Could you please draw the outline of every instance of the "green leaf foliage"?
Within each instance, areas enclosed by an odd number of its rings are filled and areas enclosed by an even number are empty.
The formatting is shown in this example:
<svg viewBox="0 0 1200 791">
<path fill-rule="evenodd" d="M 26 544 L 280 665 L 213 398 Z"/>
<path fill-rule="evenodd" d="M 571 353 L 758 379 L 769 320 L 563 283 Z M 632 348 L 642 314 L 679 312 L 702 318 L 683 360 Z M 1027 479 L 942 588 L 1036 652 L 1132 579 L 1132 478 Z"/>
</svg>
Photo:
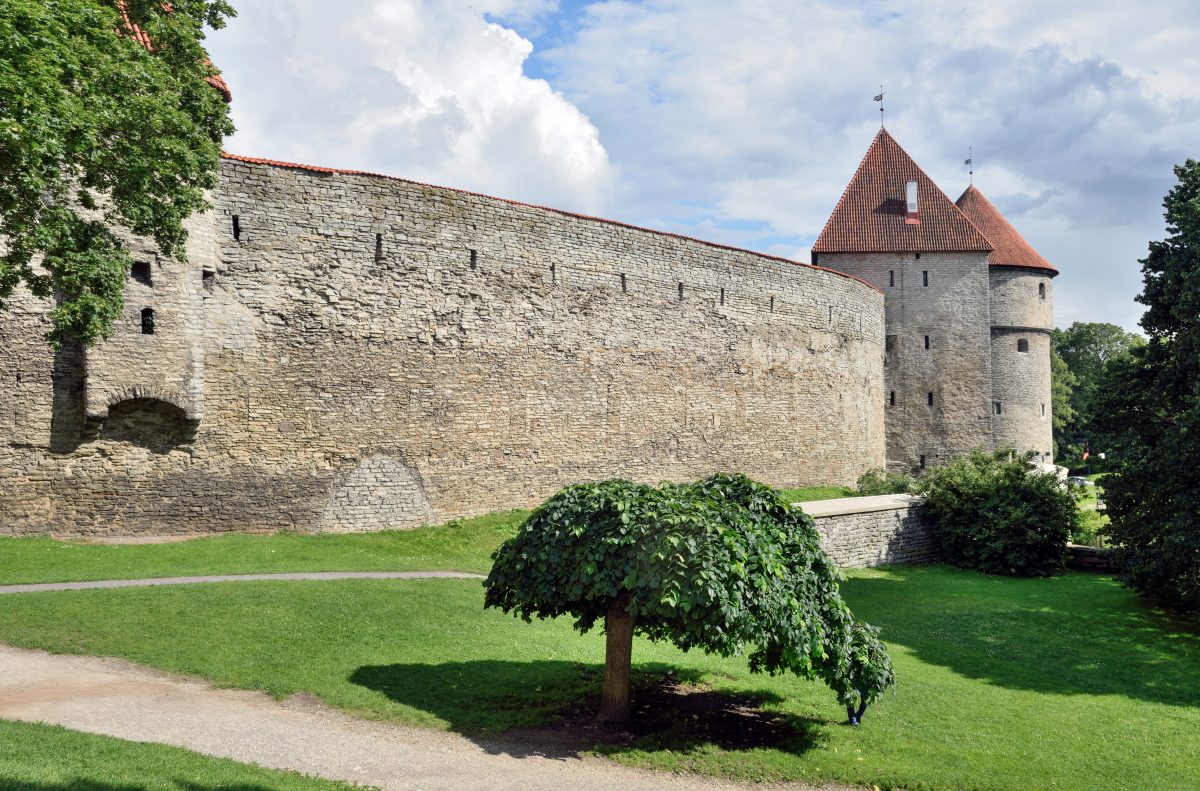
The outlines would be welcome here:
<svg viewBox="0 0 1200 791">
<path fill-rule="evenodd" d="M 22 282 L 36 297 L 57 299 L 48 340 L 56 347 L 69 337 L 90 344 L 108 335 L 121 310 L 130 257 L 112 229 L 119 228 L 153 238 L 164 254 L 182 257 L 186 233 L 181 223 L 192 213 L 206 208 L 205 191 L 216 186 L 222 139 L 233 131 L 224 97 L 205 80 L 215 74 L 202 45 L 204 27 L 219 28 L 234 11 L 224 0 L 124 0 L 129 20 L 154 42 L 149 48 L 134 38 L 119 10 L 120 0 L 5 0 L 0 5 L 0 224 L 0 311 Z"/>
<path fill-rule="evenodd" d="M 1049 576 L 1062 570 L 1066 562 L 1068 537 L 1078 528 L 1079 516 L 1074 496 L 1053 473 L 1041 473 L 1032 462 L 1037 453 L 1018 456 L 1009 448 L 990 453 L 978 450 L 928 472 L 916 489 L 925 498 L 920 510 L 928 520 L 947 560 L 955 565 L 992 574 L 1020 576 Z"/>
<path fill-rule="evenodd" d="M 838 589 L 839 572 L 823 550 L 812 519 L 782 498 L 776 490 L 742 476 L 719 475 L 691 484 L 665 484 L 655 487 L 617 480 L 566 487 L 535 510 L 514 537 L 499 548 L 486 583 L 486 604 L 527 620 L 571 615 L 578 630 L 585 633 L 603 619 L 616 597 L 626 594 L 637 632 L 652 639 L 727 657 L 747 652 L 751 671 L 775 674 L 789 671 L 805 678 L 822 678 L 833 688 L 844 705 L 864 708 L 894 682 L 889 658 L 873 629 L 857 627 Z"/>
<path fill-rule="evenodd" d="M 1110 473 L 1104 478 L 1111 544 L 1115 544 L 1125 581 L 1151 599 L 1178 609 L 1200 610 L 1200 162 L 1190 160 L 1175 169 L 1178 181 L 1164 201 L 1168 238 L 1151 243 L 1149 254 L 1143 261 L 1144 289 L 1138 300 L 1148 307 L 1141 324 L 1148 334 L 1149 342 L 1107 366 L 1095 420 L 1110 461 Z"/>
<path fill-rule="evenodd" d="M 916 480 L 910 476 L 897 472 L 888 471 L 880 468 L 876 468 L 863 473 L 859 478 L 856 485 L 856 493 L 860 496 L 872 496 L 909 493 L 916 486 Z"/>
</svg>

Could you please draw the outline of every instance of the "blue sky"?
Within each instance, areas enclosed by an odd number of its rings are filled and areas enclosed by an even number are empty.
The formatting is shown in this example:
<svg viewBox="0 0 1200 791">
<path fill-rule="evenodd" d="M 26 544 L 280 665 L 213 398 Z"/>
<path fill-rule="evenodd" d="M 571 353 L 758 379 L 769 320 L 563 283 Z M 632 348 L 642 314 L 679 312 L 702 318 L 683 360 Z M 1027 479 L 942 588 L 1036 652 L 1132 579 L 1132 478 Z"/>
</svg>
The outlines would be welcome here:
<svg viewBox="0 0 1200 791">
<path fill-rule="evenodd" d="M 889 130 L 953 200 L 965 187 L 967 146 L 974 148 L 977 185 L 1063 274 L 1055 282 L 1057 322 L 1110 321 L 1136 330 L 1141 257 L 1149 240 L 1162 237 L 1161 198 L 1174 182 L 1170 166 L 1200 152 L 1200 5 L 1179 0 L 1135 4 L 1078 0 L 870 2 L 729 0 L 342 0 L 243 0 L 238 18 L 209 38 L 210 51 L 232 87 L 238 133 L 227 146 L 236 153 L 376 171 L 605 216 L 803 260 L 880 123 L 872 96 L 886 84 Z"/>
</svg>

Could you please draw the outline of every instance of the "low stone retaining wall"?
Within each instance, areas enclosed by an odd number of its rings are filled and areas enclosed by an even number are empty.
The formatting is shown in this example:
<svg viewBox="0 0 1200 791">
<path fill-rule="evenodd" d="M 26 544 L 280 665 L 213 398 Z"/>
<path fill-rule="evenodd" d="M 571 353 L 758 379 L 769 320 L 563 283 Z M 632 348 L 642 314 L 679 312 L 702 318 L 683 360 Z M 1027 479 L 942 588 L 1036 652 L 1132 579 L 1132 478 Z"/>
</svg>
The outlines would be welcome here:
<svg viewBox="0 0 1200 791">
<path fill-rule="evenodd" d="M 823 540 L 823 547 L 839 566 L 849 568 L 869 567 L 886 564 L 908 564 L 936 562 L 939 558 L 935 543 L 920 513 L 920 498 L 909 495 L 886 495 L 871 497 L 858 497 L 799 503 L 800 507 L 814 519 Z"/>
<path fill-rule="evenodd" d="M 1118 567 L 1112 559 L 1110 551 L 1106 548 L 1072 544 L 1068 544 L 1068 554 L 1067 567 L 1073 569 L 1108 573 L 1120 571 Z"/>
</svg>

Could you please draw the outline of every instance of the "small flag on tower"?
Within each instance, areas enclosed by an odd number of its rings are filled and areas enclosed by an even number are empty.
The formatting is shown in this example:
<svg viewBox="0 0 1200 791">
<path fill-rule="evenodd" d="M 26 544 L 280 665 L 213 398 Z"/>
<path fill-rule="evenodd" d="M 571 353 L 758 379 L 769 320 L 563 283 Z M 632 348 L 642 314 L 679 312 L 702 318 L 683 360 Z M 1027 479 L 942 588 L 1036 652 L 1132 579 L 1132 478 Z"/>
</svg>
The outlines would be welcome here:
<svg viewBox="0 0 1200 791">
<path fill-rule="evenodd" d="M 877 95 L 873 97 L 873 101 L 878 102 L 882 102 L 884 97 L 884 95 L 882 92 Z"/>
<path fill-rule="evenodd" d="M 968 158 L 964 160 L 964 165 L 968 165 L 968 166 L 973 164 L 973 158 Z"/>
</svg>

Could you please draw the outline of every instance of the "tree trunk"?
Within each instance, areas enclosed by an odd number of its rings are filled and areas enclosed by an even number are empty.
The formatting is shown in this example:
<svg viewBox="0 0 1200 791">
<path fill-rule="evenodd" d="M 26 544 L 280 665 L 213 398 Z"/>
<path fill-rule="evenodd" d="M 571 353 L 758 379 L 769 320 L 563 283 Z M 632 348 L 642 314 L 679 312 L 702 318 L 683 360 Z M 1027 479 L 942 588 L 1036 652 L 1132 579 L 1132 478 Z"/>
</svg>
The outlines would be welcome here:
<svg viewBox="0 0 1200 791">
<path fill-rule="evenodd" d="M 629 721 L 629 713 L 631 682 L 631 659 L 634 618 L 627 610 L 629 598 L 628 593 L 622 593 L 611 604 L 605 620 L 606 640 L 606 661 L 600 708 L 598 718 L 601 722 L 622 723 Z"/>
</svg>

